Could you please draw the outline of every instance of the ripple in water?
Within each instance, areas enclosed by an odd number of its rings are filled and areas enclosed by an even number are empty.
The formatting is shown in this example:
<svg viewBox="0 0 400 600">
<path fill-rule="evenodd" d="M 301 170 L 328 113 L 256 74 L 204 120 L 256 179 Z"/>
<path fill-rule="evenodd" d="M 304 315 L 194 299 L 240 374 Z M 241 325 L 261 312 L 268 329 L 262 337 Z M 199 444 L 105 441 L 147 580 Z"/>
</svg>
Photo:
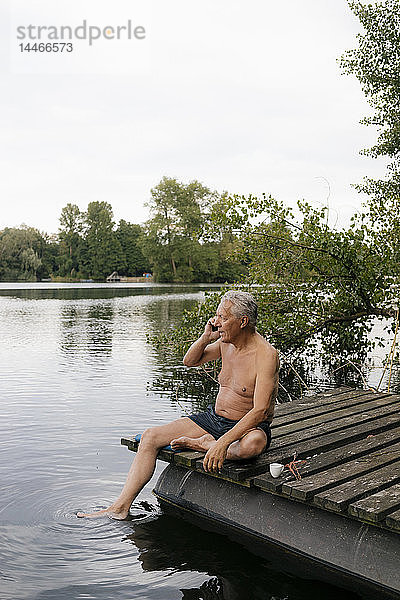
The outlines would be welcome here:
<svg viewBox="0 0 400 600">
<path fill-rule="evenodd" d="M 131 534 L 134 525 L 145 523 L 157 518 L 160 513 L 158 506 L 146 501 L 140 501 L 131 506 L 131 520 L 118 521 L 106 517 L 95 519 L 78 519 L 76 515 L 77 510 L 91 511 L 104 508 L 110 504 L 110 500 L 102 500 L 96 504 L 89 501 L 85 505 L 78 508 L 72 501 L 67 501 L 53 493 L 48 495 L 46 502 L 39 504 L 38 499 L 30 505 L 30 514 L 35 514 L 35 519 L 22 525 L 13 523 L 0 527 L 0 560 L 2 565 L 7 565 L 7 572 L 2 573 L 3 586 L 0 592 L 0 598 L 5 600 L 30 598 L 33 590 L 47 589 L 50 580 L 62 587 L 79 584 L 89 577 L 91 583 L 103 584 L 105 574 L 115 573 L 119 585 L 132 580 L 132 569 L 136 561 L 137 551 L 131 544 L 121 543 Z M 25 572 L 29 572 L 29 582 L 24 577 L 21 586 L 21 575 Z M 51 512 L 51 507 L 58 502 L 59 506 Z"/>
</svg>

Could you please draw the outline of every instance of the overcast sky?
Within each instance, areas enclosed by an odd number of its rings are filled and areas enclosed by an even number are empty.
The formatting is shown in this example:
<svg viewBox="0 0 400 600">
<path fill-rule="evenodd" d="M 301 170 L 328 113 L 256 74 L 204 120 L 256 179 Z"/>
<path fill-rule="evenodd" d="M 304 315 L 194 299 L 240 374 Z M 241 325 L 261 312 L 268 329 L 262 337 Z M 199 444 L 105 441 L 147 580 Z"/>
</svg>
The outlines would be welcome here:
<svg viewBox="0 0 400 600">
<path fill-rule="evenodd" d="M 25 223 L 48 233 L 56 232 L 61 209 L 70 201 L 85 210 L 89 201 L 110 201 L 116 218 L 141 223 L 149 216 L 144 204 L 149 198 L 151 189 L 165 175 L 186 182 L 196 179 L 215 190 L 241 194 L 269 194 L 292 205 L 300 197 L 318 205 L 327 201 L 329 181 L 331 217 L 344 225 L 363 200 L 351 186 L 366 176 L 384 176 L 385 160 L 376 161 L 360 155 L 358 151 L 375 143 L 376 131 L 358 123 L 370 111 L 356 78 L 340 75 L 337 59 L 343 51 L 355 46 L 359 25 L 344 0 L 201 0 L 56 0 L 4 0 L 1 7 L 1 69 L 0 228 Z M 30 25 L 79 27 L 85 19 L 88 25 L 109 26 L 126 25 L 129 18 L 134 26 L 145 27 L 145 39 L 97 40 L 90 46 L 86 40 L 75 40 L 72 53 L 21 52 L 15 28 Z"/>
</svg>

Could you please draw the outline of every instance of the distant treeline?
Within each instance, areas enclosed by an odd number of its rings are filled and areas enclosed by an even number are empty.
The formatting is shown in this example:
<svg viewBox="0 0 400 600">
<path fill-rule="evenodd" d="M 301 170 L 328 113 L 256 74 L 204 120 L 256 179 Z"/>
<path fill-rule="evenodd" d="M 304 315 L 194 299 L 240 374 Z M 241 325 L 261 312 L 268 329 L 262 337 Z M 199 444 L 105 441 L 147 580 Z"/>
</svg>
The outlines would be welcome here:
<svg viewBox="0 0 400 600">
<path fill-rule="evenodd" d="M 0 280 L 5 281 L 29 280 L 34 281 L 48 278 L 73 280 L 86 279 L 103 280 L 114 271 L 126 276 L 139 276 L 147 272 L 153 273 L 155 282 L 223 282 L 237 280 L 246 269 L 242 260 L 232 258 L 240 242 L 231 232 L 216 231 L 212 226 L 213 216 L 223 210 L 225 195 L 212 192 L 196 180 L 186 185 L 165 176 L 158 185 L 151 190 L 151 198 L 148 204 L 151 217 L 143 226 L 121 219 L 117 225 L 114 221 L 112 206 L 106 202 L 90 202 L 85 212 L 74 204 L 68 204 L 62 209 L 58 234 L 49 235 L 26 225 L 16 228 L 6 228 L 0 232 Z"/>
</svg>

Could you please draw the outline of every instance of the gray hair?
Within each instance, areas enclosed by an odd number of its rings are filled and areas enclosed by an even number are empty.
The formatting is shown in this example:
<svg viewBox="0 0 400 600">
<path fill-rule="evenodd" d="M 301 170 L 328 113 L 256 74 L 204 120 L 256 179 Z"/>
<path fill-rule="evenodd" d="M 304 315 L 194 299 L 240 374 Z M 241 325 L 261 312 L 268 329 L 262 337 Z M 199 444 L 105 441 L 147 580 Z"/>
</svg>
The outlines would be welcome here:
<svg viewBox="0 0 400 600">
<path fill-rule="evenodd" d="M 250 327 L 255 328 L 257 319 L 258 310 L 257 303 L 251 293 L 235 290 L 229 290 L 221 297 L 221 303 L 228 301 L 232 303 L 232 307 L 231 311 L 234 316 L 238 318 L 246 315 L 250 321 L 248 323 Z"/>
</svg>

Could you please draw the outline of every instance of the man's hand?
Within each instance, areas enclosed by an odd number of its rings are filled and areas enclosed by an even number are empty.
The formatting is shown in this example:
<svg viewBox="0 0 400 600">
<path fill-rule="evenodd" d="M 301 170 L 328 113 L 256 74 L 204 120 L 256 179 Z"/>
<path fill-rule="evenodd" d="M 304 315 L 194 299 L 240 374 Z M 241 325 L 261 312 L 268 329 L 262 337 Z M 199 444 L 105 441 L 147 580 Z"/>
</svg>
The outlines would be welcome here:
<svg viewBox="0 0 400 600">
<path fill-rule="evenodd" d="M 206 324 L 203 335 L 209 339 L 208 343 L 215 342 L 218 338 L 219 340 L 220 335 L 218 330 L 214 331 L 213 328 L 216 317 L 212 317 L 214 318 L 209 319 Z"/>
<path fill-rule="evenodd" d="M 183 360 L 183 364 L 188 367 L 199 366 L 207 362 L 214 360 L 218 360 L 221 356 L 220 344 L 219 340 L 220 336 L 219 331 L 213 331 L 213 325 L 217 318 L 216 316 L 207 321 L 203 334 L 190 347 L 186 353 Z"/>
<path fill-rule="evenodd" d="M 230 445 L 221 440 L 218 440 L 215 445 L 208 450 L 204 458 L 203 463 L 204 470 L 207 472 L 214 472 L 216 473 L 220 471 L 226 458 L 227 452 L 229 446 Z"/>
</svg>

